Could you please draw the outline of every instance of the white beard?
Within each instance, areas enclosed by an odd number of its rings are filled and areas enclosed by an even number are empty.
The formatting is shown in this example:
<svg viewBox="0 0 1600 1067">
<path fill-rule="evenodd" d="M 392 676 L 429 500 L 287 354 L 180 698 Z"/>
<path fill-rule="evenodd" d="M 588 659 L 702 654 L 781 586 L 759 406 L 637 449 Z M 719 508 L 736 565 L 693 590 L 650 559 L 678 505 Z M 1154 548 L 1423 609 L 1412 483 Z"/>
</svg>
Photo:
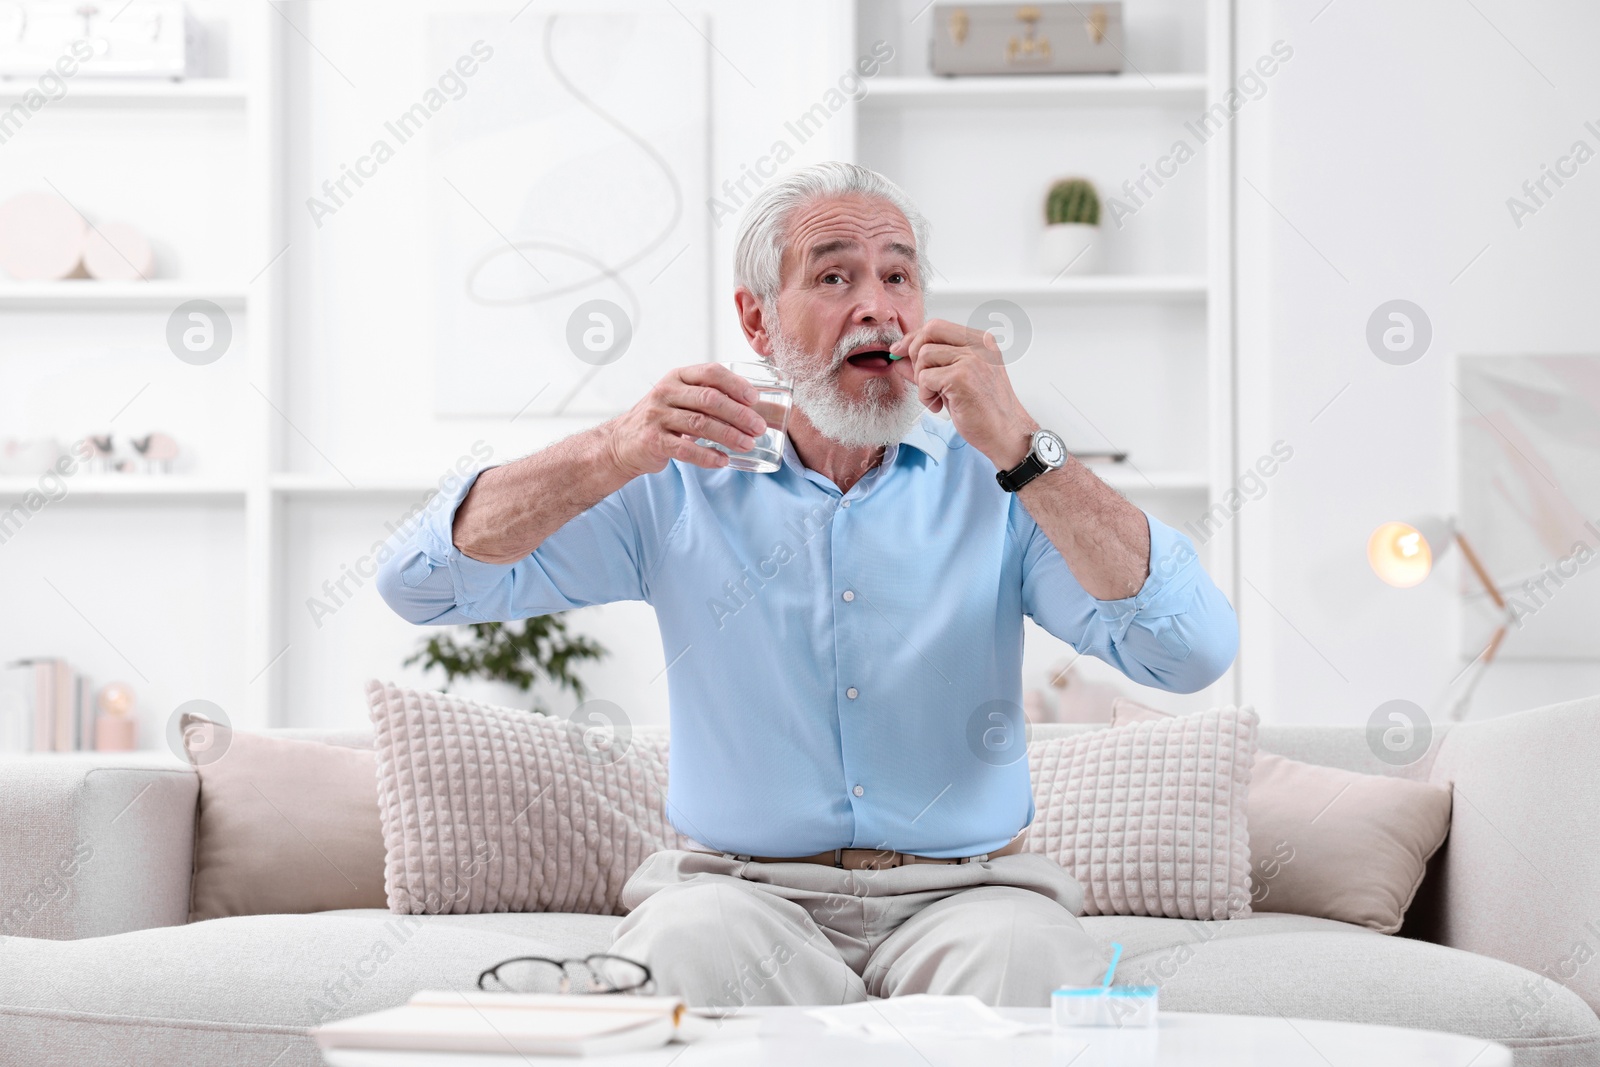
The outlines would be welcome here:
<svg viewBox="0 0 1600 1067">
<path fill-rule="evenodd" d="M 820 434 L 846 447 L 886 446 L 898 442 L 916 423 L 925 410 L 918 398 L 916 384 L 895 374 L 864 382 L 864 396 L 860 401 L 846 397 L 838 380 L 848 352 L 864 344 L 890 345 L 903 336 L 899 328 L 888 326 L 879 328 L 861 327 L 843 336 L 828 360 L 819 365 L 815 355 L 805 352 L 775 326 L 772 336 L 774 365 L 793 380 L 793 404 L 802 411 Z"/>
</svg>

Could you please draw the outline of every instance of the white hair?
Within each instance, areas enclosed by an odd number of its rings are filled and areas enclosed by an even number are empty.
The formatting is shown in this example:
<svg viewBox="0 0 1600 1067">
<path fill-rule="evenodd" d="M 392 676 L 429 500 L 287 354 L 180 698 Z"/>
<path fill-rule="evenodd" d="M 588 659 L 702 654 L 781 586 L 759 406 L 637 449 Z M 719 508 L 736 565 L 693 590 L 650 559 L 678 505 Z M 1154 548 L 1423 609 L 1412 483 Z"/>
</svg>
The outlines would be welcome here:
<svg viewBox="0 0 1600 1067">
<path fill-rule="evenodd" d="M 734 277 L 736 284 L 746 287 L 765 305 L 773 304 L 781 285 L 781 263 L 786 248 L 788 224 L 793 211 L 817 200 L 859 196 L 886 201 L 900 211 L 913 231 L 919 285 L 926 291 L 931 270 L 926 250 L 929 233 L 928 222 L 901 188 L 881 174 L 854 163 L 827 161 L 793 171 L 760 190 L 746 207 L 739 224 L 734 255 Z"/>
</svg>

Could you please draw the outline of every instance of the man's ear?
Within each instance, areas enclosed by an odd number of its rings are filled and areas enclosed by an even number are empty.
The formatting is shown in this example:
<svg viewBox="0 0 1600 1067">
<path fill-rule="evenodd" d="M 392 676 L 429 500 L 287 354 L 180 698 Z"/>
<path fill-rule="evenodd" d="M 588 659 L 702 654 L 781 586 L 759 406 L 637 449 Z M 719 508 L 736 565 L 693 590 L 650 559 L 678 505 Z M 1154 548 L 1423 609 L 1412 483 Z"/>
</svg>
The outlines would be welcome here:
<svg viewBox="0 0 1600 1067">
<path fill-rule="evenodd" d="M 740 286 L 735 289 L 734 298 L 741 326 L 748 342 L 752 349 L 763 356 L 770 358 L 774 351 L 762 302 L 746 287 Z"/>
</svg>

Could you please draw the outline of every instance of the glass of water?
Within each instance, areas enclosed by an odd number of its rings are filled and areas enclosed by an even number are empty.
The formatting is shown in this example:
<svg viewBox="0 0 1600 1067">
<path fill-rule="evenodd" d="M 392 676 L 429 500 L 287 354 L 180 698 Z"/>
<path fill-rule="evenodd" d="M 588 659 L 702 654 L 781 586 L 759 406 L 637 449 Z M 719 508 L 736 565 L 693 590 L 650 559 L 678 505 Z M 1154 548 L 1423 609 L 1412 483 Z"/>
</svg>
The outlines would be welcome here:
<svg viewBox="0 0 1600 1067">
<path fill-rule="evenodd" d="M 703 438 L 696 439 L 696 444 L 714 449 L 729 455 L 729 469 L 761 473 L 775 472 L 780 468 L 786 439 L 788 417 L 792 406 L 792 380 L 781 374 L 773 365 L 763 362 L 722 361 L 721 365 L 750 381 L 757 391 L 754 407 L 766 423 L 766 430 L 757 437 L 753 447 L 745 451 L 735 451 L 718 442 Z"/>
</svg>

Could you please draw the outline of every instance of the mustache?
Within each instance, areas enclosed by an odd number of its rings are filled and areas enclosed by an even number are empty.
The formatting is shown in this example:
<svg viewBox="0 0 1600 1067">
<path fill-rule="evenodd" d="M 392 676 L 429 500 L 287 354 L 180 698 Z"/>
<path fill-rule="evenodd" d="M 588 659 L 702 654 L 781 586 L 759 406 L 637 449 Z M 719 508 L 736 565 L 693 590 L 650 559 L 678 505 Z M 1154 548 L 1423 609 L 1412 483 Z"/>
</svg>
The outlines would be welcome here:
<svg viewBox="0 0 1600 1067">
<path fill-rule="evenodd" d="M 852 350 L 866 344 L 880 344 L 886 348 L 901 339 L 904 335 L 898 327 L 890 325 L 881 327 L 860 327 L 844 335 L 835 347 L 830 366 L 830 371 L 836 371 L 841 367 Z"/>
</svg>

